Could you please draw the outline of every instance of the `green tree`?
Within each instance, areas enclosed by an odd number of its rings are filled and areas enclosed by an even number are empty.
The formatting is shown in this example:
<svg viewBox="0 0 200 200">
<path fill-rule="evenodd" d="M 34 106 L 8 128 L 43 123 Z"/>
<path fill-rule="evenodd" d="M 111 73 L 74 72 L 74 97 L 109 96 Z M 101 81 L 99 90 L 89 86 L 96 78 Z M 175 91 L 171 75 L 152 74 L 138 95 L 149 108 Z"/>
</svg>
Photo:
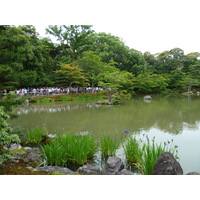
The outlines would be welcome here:
<svg viewBox="0 0 200 200">
<path fill-rule="evenodd" d="M 61 68 L 60 70 L 56 70 L 56 73 L 60 75 L 58 82 L 61 86 L 66 86 L 79 85 L 83 86 L 87 84 L 88 80 L 84 75 L 82 69 L 81 69 L 76 65 L 72 63 L 70 64 L 61 64 Z"/>
<path fill-rule="evenodd" d="M 104 80 L 100 81 L 99 81 L 98 85 L 109 91 L 109 102 L 113 101 L 112 100 L 112 97 L 114 93 L 118 92 L 119 90 L 128 89 L 126 90 L 133 89 L 133 78 L 134 78 L 133 74 L 130 73 L 125 71 L 121 71 L 117 69 L 114 72 L 108 73 L 104 75 Z"/>
<path fill-rule="evenodd" d="M 23 62 L 24 62 L 28 59 L 34 58 L 33 57 L 32 46 L 29 40 L 29 36 L 24 33 L 21 29 L 16 27 L 7 26 L 5 27 L 0 28 L 0 78 L 1 80 L 0 85 L 0 89 L 11 89 L 15 88 L 19 85 L 18 80 L 18 73 L 23 70 Z"/>
<path fill-rule="evenodd" d="M 124 44 L 124 43 L 119 37 L 104 33 L 93 33 L 92 36 L 93 43 L 92 50 L 93 51 L 102 58 L 102 62 L 108 63 L 113 60 L 116 64 L 115 65 L 118 69 L 123 70 L 125 70 L 134 74 L 137 75 L 144 72 L 146 67 L 146 63 L 142 54 L 138 51 L 130 48 Z"/>
<path fill-rule="evenodd" d="M 95 52 L 91 51 L 87 51 L 89 52 L 84 52 L 81 58 L 79 58 L 76 62 L 78 66 L 82 69 L 83 69 L 85 75 L 88 79 L 90 84 L 92 87 L 97 86 L 98 81 L 100 81 L 104 73 L 110 72 L 115 70 L 115 66 L 114 68 L 115 63 L 114 62 L 106 63 L 101 61 L 101 57 L 97 55 L 95 55 Z"/>
<path fill-rule="evenodd" d="M 171 73 L 169 72 L 177 69 L 181 69 L 183 68 L 183 64 L 184 52 L 182 49 L 178 48 L 174 48 L 169 51 L 165 51 L 159 54 L 158 55 L 156 59 L 156 63 L 155 67 L 157 72 L 160 73 Z"/>
<path fill-rule="evenodd" d="M 141 74 L 136 78 L 134 88 L 135 86 L 135 90 L 142 93 L 162 93 L 167 91 L 168 83 L 169 79 L 168 79 L 162 75 L 158 74 L 154 74 L 146 73 L 145 74 Z"/>
<path fill-rule="evenodd" d="M 184 56 L 183 61 L 184 66 L 182 70 L 182 71 L 187 73 L 188 71 L 189 73 L 189 67 L 192 65 L 196 65 L 194 64 L 198 63 L 198 59 L 200 58 L 200 53 L 198 52 L 193 52 L 191 53 L 190 53 Z"/>
<path fill-rule="evenodd" d="M 184 87 L 183 81 L 186 75 L 185 73 L 178 69 L 171 71 L 168 75 L 167 77 L 169 78 L 169 84 L 168 88 L 173 90 L 180 91 L 185 88 Z"/>
<path fill-rule="evenodd" d="M 93 32 L 92 27 L 91 25 L 68 25 L 70 26 L 63 25 L 59 26 L 55 25 L 51 25 L 46 29 L 47 33 L 48 33 L 56 37 L 57 39 L 60 43 L 57 47 L 60 49 L 60 55 L 71 62 L 74 62 L 78 57 L 80 55 L 85 51 L 90 50 L 91 40 L 89 36 Z"/>
<path fill-rule="evenodd" d="M 50 51 L 52 51 L 50 44 L 47 39 L 39 39 L 39 35 L 36 31 L 35 27 L 33 26 L 28 25 L 26 26 L 19 26 L 20 29 L 28 36 L 29 36 L 29 41 L 32 47 L 32 51 L 33 55 L 31 58 L 27 58 L 23 63 L 23 70 L 19 75 L 20 88 L 21 87 L 32 87 L 47 86 L 51 85 L 51 80 L 48 80 L 49 75 L 51 78 L 54 70 L 55 72 L 55 67 L 54 67 L 56 64 L 53 59 L 50 55 Z"/>
<path fill-rule="evenodd" d="M 6 121 L 9 117 L 4 111 L 3 107 L 1 105 L 0 107 L 0 164 L 1 164 L 5 161 L 11 158 L 8 151 L 6 151 L 3 147 L 4 145 L 8 145 L 8 146 L 12 144 L 13 143 L 20 143 L 19 137 L 18 136 L 13 134 L 11 135 L 9 134 L 13 131 L 12 130 Z"/>
</svg>

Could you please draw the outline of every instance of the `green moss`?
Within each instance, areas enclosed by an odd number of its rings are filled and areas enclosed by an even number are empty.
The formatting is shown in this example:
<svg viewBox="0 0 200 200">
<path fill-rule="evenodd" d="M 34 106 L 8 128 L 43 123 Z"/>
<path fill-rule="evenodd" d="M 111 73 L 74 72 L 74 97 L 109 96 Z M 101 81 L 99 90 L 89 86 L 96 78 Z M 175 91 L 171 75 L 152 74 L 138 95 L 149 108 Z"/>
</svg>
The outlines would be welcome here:
<svg viewBox="0 0 200 200">
<path fill-rule="evenodd" d="M 65 174 L 57 172 L 52 172 L 51 175 L 68 175 L 66 174 Z"/>
<path fill-rule="evenodd" d="M 21 148 L 21 149 L 13 151 L 11 151 L 11 155 L 13 155 L 19 153 L 25 152 L 27 151 L 23 148 Z"/>
</svg>

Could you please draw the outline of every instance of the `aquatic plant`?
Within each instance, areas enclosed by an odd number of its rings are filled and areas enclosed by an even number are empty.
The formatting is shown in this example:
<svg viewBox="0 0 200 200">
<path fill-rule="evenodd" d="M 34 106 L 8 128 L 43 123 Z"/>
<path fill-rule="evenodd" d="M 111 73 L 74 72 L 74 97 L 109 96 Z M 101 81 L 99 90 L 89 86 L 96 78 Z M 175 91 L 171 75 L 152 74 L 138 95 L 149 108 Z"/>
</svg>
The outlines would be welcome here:
<svg viewBox="0 0 200 200">
<path fill-rule="evenodd" d="M 46 128 L 44 127 L 40 128 L 38 127 L 34 127 L 34 128 L 29 130 L 27 133 L 26 138 L 27 136 L 27 143 L 34 144 L 38 144 L 42 141 L 44 136 L 46 136 L 48 132 Z"/>
<path fill-rule="evenodd" d="M 51 165 L 62 166 L 67 166 L 67 164 L 76 164 L 81 165 L 87 162 L 88 160 L 93 158 L 96 151 L 97 150 L 96 143 L 93 137 L 89 135 L 85 136 L 71 134 L 67 134 L 63 136 L 57 136 L 54 141 L 42 147 L 43 153 L 43 155 L 47 163 L 47 164 Z"/>
<path fill-rule="evenodd" d="M 133 138 L 131 137 L 129 138 L 128 139 L 125 145 L 124 146 L 124 150 L 126 157 L 126 158 L 129 163 L 136 163 L 141 162 L 142 154 L 139 143 L 138 142 L 134 136 Z"/>
<path fill-rule="evenodd" d="M 157 160 L 159 156 L 162 152 L 168 152 L 172 153 L 172 155 L 176 158 L 178 158 L 176 154 L 177 153 L 176 150 L 177 146 L 172 146 L 173 139 L 172 142 L 168 141 L 166 144 L 166 141 L 163 145 L 162 143 L 158 144 L 155 143 L 155 138 L 153 138 L 151 142 L 147 139 L 147 143 L 143 144 L 142 149 L 143 156 L 142 159 L 141 166 L 139 167 L 141 172 L 146 175 L 151 175 L 153 171 L 154 165 L 155 165 Z M 171 144 L 169 147 L 170 142 Z"/>
<path fill-rule="evenodd" d="M 116 138 L 111 138 L 111 136 L 103 136 L 100 140 L 100 148 L 102 155 L 106 157 L 111 156 L 115 156 L 116 151 L 119 147 L 120 141 Z"/>
<path fill-rule="evenodd" d="M 170 152 L 175 158 L 176 159 L 178 158 L 177 153 L 177 145 L 173 146 L 173 140 L 166 142 L 163 143 L 165 144 L 160 143 L 160 144 L 155 143 L 155 137 L 150 141 L 148 137 L 149 136 L 146 136 L 146 140 L 145 142 L 141 140 L 140 141 L 141 143 L 138 142 L 135 137 L 133 138 L 129 138 L 124 148 L 125 153 L 127 161 L 135 166 L 139 169 L 142 174 L 148 175 L 152 174 L 154 166 L 159 156 L 162 152 Z"/>
</svg>

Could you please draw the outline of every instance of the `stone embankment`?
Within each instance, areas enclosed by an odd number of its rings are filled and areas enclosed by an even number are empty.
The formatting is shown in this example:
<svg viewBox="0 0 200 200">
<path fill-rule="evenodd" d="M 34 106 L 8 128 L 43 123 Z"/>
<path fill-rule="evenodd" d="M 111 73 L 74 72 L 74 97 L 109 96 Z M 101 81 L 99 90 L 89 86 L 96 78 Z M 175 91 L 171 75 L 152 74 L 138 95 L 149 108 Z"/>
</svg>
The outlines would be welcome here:
<svg viewBox="0 0 200 200">
<path fill-rule="evenodd" d="M 134 173 L 124 168 L 124 165 L 121 159 L 117 157 L 108 157 L 108 158 L 103 168 L 101 169 L 96 166 L 89 164 L 84 165 L 80 167 L 79 167 L 77 171 L 73 171 L 65 167 L 51 166 L 40 166 L 43 161 L 39 148 L 35 148 L 25 147 L 25 151 L 20 152 L 15 154 L 13 160 L 10 162 L 15 163 L 22 162 L 26 163 L 27 167 L 25 167 L 31 171 L 38 172 L 48 172 L 52 173 L 53 172 L 62 174 L 75 175 L 81 174 L 86 175 L 140 175 L 142 174 Z M 171 153 L 167 152 L 163 152 L 165 153 L 161 153 L 154 167 L 152 175 L 183 175 L 183 170 L 181 166 L 176 160 Z M 22 147 L 16 145 L 9 147 L 14 151 L 18 150 Z M 189 172 L 191 173 L 187 173 L 187 175 L 199 175 L 200 173 L 196 172 Z"/>
</svg>

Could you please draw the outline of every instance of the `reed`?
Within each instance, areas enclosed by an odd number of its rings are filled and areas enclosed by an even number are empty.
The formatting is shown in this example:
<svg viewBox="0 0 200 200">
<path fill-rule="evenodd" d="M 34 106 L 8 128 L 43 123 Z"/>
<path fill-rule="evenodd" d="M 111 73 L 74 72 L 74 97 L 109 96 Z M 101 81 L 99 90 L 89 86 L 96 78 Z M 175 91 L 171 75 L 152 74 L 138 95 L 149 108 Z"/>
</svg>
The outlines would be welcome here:
<svg viewBox="0 0 200 200">
<path fill-rule="evenodd" d="M 48 144 L 42 147 L 43 151 L 43 155 L 47 163 L 47 164 L 52 165 L 63 166 L 67 166 L 67 164 L 73 164 L 82 165 L 88 161 L 88 160 L 93 159 L 94 155 L 95 154 L 97 149 L 95 139 L 89 135 L 85 136 L 79 136 L 71 134 L 67 134 L 63 136 L 58 136 L 55 140 Z"/>
<path fill-rule="evenodd" d="M 158 158 L 161 153 L 166 152 L 170 152 L 176 159 L 178 158 L 176 148 L 177 150 L 177 146 L 173 146 L 173 140 L 166 142 L 158 144 L 155 143 L 155 138 L 153 138 L 151 142 L 147 139 L 148 142 L 143 144 L 142 148 L 143 156 L 140 169 L 141 173 L 147 175 L 151 175 L 153 171 L 154 165 L 155 165 Z"/>
<path fill-rule="evenodd" d="M 126 158 L 129 163 L 137 163 L 141 162 L 142 154 L 140 146 L 138 142 L 134 136 L 133 138 L 129 138 L 126 143 L 124 147 L 124 151 L 126 156 Z"/>
<path fill-rule="evenodd" d="M 100 148 L 101 152 L 104 157 L 113 156 L 115 156 L 116 152 L 119 147 L 120 142 L 119 141 L 117 138 L 112 138 L 109 136 L 103 136 L 100 140 Z"/>
<path fill-rule="evenodd" d="M 39 128 L 40 127 L 36 127 L 28 131 L 26 136 L 27 138 L 27 143 L 32 144 L 39 144 L 43 139 L 43 137 L 47 135 L 47 129 L 45 127 Z"/>
<path fill-rule="evenodd" d="M 173 146 L 173 140 L 166 142 L 158 144 L 156 144 L 155 139 L 155 137 L 150 141 L 148 137 L 146 135 L 146 140 L 145 142 L 141 140 L 140 139 L 141 143 L 138 142 L 135 137 L 133 138 L 129 138 L 126 143 L 124 147 L 124 151 L 126 156 L 127 161 L 131 164 L 132 164 L 138 168 L 142 174 L 147 175 L 148 175 L 152 174 L 154 166 L 159 156 L 162 152 L 170 152 L 176 159 L 178 158 L 177 153 L 177 146 Z"/>
</svg>

